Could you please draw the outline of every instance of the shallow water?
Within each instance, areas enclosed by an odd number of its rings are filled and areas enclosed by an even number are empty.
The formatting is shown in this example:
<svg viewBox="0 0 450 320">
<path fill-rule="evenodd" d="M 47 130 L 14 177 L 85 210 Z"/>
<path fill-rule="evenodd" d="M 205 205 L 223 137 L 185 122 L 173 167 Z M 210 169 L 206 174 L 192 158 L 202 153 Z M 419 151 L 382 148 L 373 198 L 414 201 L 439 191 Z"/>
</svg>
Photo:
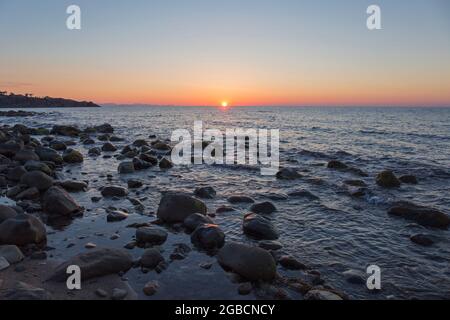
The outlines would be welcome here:
<svg viewBox="0 0 450 320">
<path fill-rule="evenodd" d="M 222 129 L 234 127 L 280 129 L 280 153 L 282 165 L 298 168 L 305 177 L 291 182 L 260 175 L 258 171 L 237 167 L 208 166 L 176 167 L 166 173 L 151 169 L 131 175 L 118 176 L 116 159 L 89 158 L 85 146 L 75 146 L 85 154 L 84 165 L 65 166 L 59 178 L 76 178 L 90 181 L 90 190 L 86 193 L 74 194 L 75 198 L 90 211 L 61 230 L 56 229 L 50 232 L 49 241 L 54 258 L 66 258 L 83 250 L 84 243 L 93 242 L 99 245 L 122 246 L 131 240 L 135 230 L 124 228 L 128 223 L 152 221 L 151 212 L 156 212 L 162 190 L 175 190 L 192 192 L 195 187 L 210 185 L 216 189 L 218 195 L 215 199 L 205 201 L 210 212 L 225 203 L 229 195 L 242 192 L 261 202 L 270 193 L 286 194 L 294 190 L 305 189 L 318 196 L 320 200 L 294 199 L 274 202 L 278 210 L 271 218 L 279 231 L 283 250 L 319 271 L 328 284 L 342 290 L 353 298 L 385 299 L 390 296 L 398 298 L 450 298 L 450 234 L 448 230 L 427 229 L 402 219 L 387 216 L 388 205 L 395 200 L 408 200 L 450 213 L 450 109 L 388 108 L 237 108 L 226 111 L 212 108 L 184 108 L 106 107 L 98 109 L 64 109 L 54 113 L 50 110 L 35 110 L 50 112 L 45 116 L 22 118 L 0 118 L 2 124 L 22 123 L 33 126 L 60 124 L 78 124 L 81 128 L 107 122 L 114 126 L 116 135 L 123 137 L 128 141 L 114 144 L 120 147 L 139 138 L 147 138 L 151 133 L 163 138 L 170 138 L 172 130 L 180 128 L 192 129 L 195 120 L 203 120 L 205 127 Z M 216 259 L 195 251 L 190 253 L 188 259 L 175 262 L 164 273 L 143 275 L 135 270 L 127 274 L 132 284 L 136 284 L 137 290 L 150 279 L 157 279 L 164 285 L 154 298 L 238 298 L 235 288 L 216 264 L 209 271 L 199 268 L 198 263 Z M 112 183 L 124 185 L 130 177 L 139 177 L 151 188 L 137 197 L 145 197 L 146 216 L 137 213 L 120 223 L 106 224 L 104 209 L 110 205 L 134 211 L 128 200 L 91 202 L 90 198 L 99 194 L 96 188 L 108 184 L 106 174 L 113 174 Z M 345 179 L 362 179 L 352 173 L 329 170 L 324 165 L 329 159 L 339 159 L 370 174 L 368 178 L 361 178 L 369 185 L 370 195 L 363 198 L 350 197 L 342 185 Z M 347 283 L 342 272 L 348 269 L 364 270 L 373 263 L 382 268 L 382 291 L 376 294 L 369 292 L 364 286 Z M 242 234 L 242 218 L 249 208 L 238 205 L 239 211 L 219 215 L 214 219 L 226 233 L 227 240 L 255 242 Z M 375 174 L 384 169 L 393 169 L 397 175 L 412 173 L 420 180 L 418 185 L 402 185 L 401 189 L 392 190 L 380 189 L 374 182 Z M 428 233 L 439 239 L 432 247 L 422 247 L 410 242 L 409 236 L 416 233 Z M 189 237 L 182 233 L 170 232 L 169 240 L 164 246 L 166 256 L 172 252 L 171 246 L 178 242 L 189 243 Z M 120 239 L 112 241 L 108 237 L 116 231 L 121 235 Z M 141 252 L 137 249 L 132 252 L 137 258 Z M 73 247 L 66 249 L 68 243 L 74 243 Z"/>
</svg>

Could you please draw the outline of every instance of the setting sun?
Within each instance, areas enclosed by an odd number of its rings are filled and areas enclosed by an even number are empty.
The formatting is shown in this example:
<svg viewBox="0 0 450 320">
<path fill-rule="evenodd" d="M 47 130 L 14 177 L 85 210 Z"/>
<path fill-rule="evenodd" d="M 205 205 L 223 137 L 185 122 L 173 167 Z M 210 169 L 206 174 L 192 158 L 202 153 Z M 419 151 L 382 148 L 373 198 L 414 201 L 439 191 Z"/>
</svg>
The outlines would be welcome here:
<svg viewBox="0 0 450 320">
<path fill-rule="evenodd" d="M 221 104 L 223 108 L 229 107 L 227 106 L 229 105 L 227 101 L 223 101 Z"/>
</svg>

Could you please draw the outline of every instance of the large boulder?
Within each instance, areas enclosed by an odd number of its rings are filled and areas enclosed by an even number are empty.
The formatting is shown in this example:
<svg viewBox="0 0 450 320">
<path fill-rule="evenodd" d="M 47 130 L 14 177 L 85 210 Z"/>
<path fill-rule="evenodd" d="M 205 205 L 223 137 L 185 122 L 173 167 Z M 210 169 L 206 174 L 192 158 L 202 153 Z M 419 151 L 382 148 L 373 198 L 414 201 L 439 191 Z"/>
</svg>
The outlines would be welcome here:
<svg viewBox="0 0 450 320">
<path fill-rule="evenodd" d="M 412 203 L 404 201 L 400 201 L 393 204 L 389 210 L 388 214 L 395 216 L 401 217 L 410 220 L 412 220 L 423 226 L 443 229 L 447 229 L 450 224 L 450 217 L 446 214 L 436 209 L 422 206 Z"/>
<path fill-rule="evenodd" d="M 4 221 L 10 218 L 15 218 L 13 217 L 17 216 L 17 212 L 12 208 L 8 206 L 0 204 L 0 224 Z"/>
<path fill-rule="evenodd" d="M 125 197 L 128 195 L 128 191 L 126 188 L 119 186 L 106 186 L 102 188 L 101 193 L 103 197 Z"/>
<path fill-rule="evenodd" d="M 46 174 L 41 171 L 30 171 L 32 172 L 28 172 L 22 176 L 20 181 L 21 183 L 30 187 L 34 187 L 38 189 L 40 191 L 44 191 L 48 189 L 52 186 L 54 182 L 52 178 Z"/>
<path fill-rule="evenodd" d="M 249 214 L 244 217 L 243 228 L 244 233 L 253 238 L 260 240 L 275 240 L 279 238 L 278 233 L 270 220 L 263 216 L 255 214 Z"/>
<path fill-rule="evenodd" d="M 234 243 L 227 243 L 218 253 L 217 258 L 220 265 L 226 269 L 228 269 L 251 281 L 270 281 L 274 279 L 276 275 L 276 263 L 272 255 L 266 250 L 244 244 Z"/>
<path fill-rule="evenodd" d="M 379 173 L 376 178 L 376 183 L 380 186 L 386 188 L 392 188 L 399 187 L 401 183 L 400 182 L 393 172 L 389 170 L 386 170 Z"/>
<path fill-rule="evenodd" d="M 157 214 L 158 218 L 165 222 L 169 223 L 173 223 L 182 222 L 190 215 L 194 213 L 198 213 L 206 215 L 207 211 L 207 207 L 202 201 L 183 193 L 175 193 L 171 192 L 163 195 L 158 208 Z"/>
<path fill-rule="evenodd" d="M 19 214 L 12 218 L 8 219 L 4 221 L 0 224 L 0 244 L 7 244 L 20 246 L 24 246 L 30 244 L 36 244 L 40 245 L 45 244 L 46 240 L 46 229 L 42 222 L 37 218 L 33 216 L 26 214 Z"/>
<path fill-rule="evenodd" d="M 211 224 L 203 224 L 198 227 L 194 231 L 191 236 L 191 242 L 199 248 L 209 250 L 217 249 L 223 247 L 225 240 L 225 235 L 221 229 L 217 225 Z"/>
<path fill-rule="evenodd" d="M 80 267 L 81 271 L 81 279 L 84 280 L 103 276 L 111 274 L 116 274 L 128 271 L 133 265 L 133 257 L 123 249 L 103 248 L 89 250 L 88 252 L 79 254 L 71 258 L 67 261 L 58 266 L 48 280 L 62 282 L 66 281 L 67 277 L 69 276 L 66 272 L 67 268 L 72 265 L 76 265 Z"/>
<path fill-rule="evenodd" d="M 50 215 L 67 216 L 74 216 L 79 215 L 83 212 L 83 208 L 79 206 L 75 200 L 63 189 L 59 187 L 55 186 L 49 189 L 44 195 L 42 201 L 43 210 Z"/>
</svg>

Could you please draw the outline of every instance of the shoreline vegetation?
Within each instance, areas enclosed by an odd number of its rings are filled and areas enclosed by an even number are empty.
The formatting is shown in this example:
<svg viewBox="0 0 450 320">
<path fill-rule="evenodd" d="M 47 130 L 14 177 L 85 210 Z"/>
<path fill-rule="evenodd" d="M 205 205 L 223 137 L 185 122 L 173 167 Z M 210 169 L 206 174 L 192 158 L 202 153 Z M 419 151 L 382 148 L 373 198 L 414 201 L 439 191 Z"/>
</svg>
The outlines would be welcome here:
<svg viewBox="0 0 450 320">
<path fill-rule="evenodd" d="M 21 94 L 9 93 L 5 91 L 0 91 L 0 108 L 22 108 L 26 109 L 31 108 L 65 108 L 100 107 L 100 106 L 91 101 L 78 101 L 70 99 L 61 98 L 45 97 L 35 97 L 31 94 L 27 93 L 25 94 Z"/>
</svg>

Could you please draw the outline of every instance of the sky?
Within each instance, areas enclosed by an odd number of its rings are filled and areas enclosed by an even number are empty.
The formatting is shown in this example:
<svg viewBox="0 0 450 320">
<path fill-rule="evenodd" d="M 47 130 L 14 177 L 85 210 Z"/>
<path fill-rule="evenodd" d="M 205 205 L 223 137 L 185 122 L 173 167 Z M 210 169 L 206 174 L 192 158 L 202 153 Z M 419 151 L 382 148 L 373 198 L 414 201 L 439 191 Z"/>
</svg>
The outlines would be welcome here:
<svg viewBox="0 0 450 320">
<path fill-rule="evenodd" d="M 94 101 L 99 103 L 176 105 L 217 105 L 225 101 L 235 106 L 450 106 L 450 1 L 444 0 L 229 0 L 135 0 L 131 1 L 105 0 L 0 0 L 0 90 Z M 369 31 L 366 26 L 367 7 L 373 3 L 381 7 L 382 30 Z M 81 7 L 81 30 L 66 29 L 67 7 L 73 3 Z"/>
</svg>

